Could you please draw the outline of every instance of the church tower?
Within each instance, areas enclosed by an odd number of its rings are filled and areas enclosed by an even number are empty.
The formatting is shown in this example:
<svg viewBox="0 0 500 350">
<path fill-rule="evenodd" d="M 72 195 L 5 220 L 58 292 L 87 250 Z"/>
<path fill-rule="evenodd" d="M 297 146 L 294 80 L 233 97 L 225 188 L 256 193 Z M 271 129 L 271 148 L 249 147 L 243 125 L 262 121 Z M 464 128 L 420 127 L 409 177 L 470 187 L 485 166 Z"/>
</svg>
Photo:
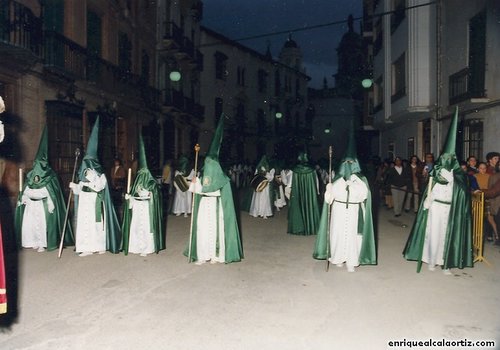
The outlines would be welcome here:
<svg viewBox="0 0 500 350">
<path fill-rule="evenodd" d="M 348 32 L 344 34 L 337 49 L 338 61 L 338 69 L 337 74 L 334 75 L 338 94 L 344 96 L 356 99 L 363 99 L 363 92 L 361 82 L 365 77 L 365 62 L 363 50 L 363 40 L 362 36 L 354 31 L 353 26 L 353 18 L 351 14 L 348 19 Z"/>
<path fill-rule="evenodd" d="M 304 68 L 302 64 L 302 55 L 301 51 L 296 42 L 292 39 L 290 34 L 281 51 L 279 55 L 279 62 L 284 64 L 297 70 L 301 72 L 305 72 Z"/>
</svg>

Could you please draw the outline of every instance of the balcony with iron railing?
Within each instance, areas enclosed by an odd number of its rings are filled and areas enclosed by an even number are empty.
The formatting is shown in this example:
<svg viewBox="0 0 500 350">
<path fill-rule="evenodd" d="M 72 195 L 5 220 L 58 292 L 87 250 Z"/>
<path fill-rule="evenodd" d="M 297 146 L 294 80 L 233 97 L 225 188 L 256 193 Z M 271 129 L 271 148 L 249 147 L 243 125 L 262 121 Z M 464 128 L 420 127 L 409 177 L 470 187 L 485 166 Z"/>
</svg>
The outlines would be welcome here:
<svg viewBox="0 0 500 350">
<path fill-rule="evenodd" d="M 15 1 L 0 1 L 0 61 L 3 66 L 8 65 L 14 68 L 25 69 L 36 62 L 41 51 L 42 22 L 40 18 L 34 15 L 31 9 Z"/>
<path fill-rule="evenodd" d="M 45 31 L 43 37 L 43 56 L 44 68 L 47 73 L 57 75 L 70 80 L 82 80 L 94 84 L 105 91 L 126 96 L 139 94 L 146 105 L 154 109 L 158 109 L 159 95 L 159 91 L 149 85 L 143 78 L 113 64 L 90 52 L 85 48 L 72 41 L 61 34 L 53 31 Z"/>
<path fill-rule="evenodd" d="M 467 67 L 449 76 L 449 104 L 452 105 L 467 100 L 486 97 L 486 92 L 484 86 L 484 72 L 475 73 Z"/>
</svg>

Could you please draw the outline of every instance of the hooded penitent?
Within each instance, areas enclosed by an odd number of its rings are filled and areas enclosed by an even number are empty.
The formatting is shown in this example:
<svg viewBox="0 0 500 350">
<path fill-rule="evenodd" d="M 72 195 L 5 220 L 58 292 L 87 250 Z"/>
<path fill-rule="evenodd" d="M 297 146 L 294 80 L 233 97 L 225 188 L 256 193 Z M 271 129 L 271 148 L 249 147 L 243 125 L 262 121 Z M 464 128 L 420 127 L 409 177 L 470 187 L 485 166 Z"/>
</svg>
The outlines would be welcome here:
<svg viewBox="0 0 500 350">
<path fill-rule="evenodd" d="M 139 136 L 139 168 L 130 193 L 133 196 L 139 196 L 141 191 L 145 190 L 151 192 L 151 198 L 148 200 L 149 204 L 149 226 L 154 238 L 155 252 L 157 253 L 161 250 L 165 249 L 165 240 L 163 227 L 162 202 L 161 191 L 159 185 L 148 169 L 144 144 L 141 133 Z M 122 228 L 123 234 L 123 251 L 127 256 L 129 248 L 131 224 L 133 217 L 133 210 L 128 207 L 130 199 L 126 201 L 124 212 L 124 220 Z"/>
<path fill-rule="evenodd" d="M 115 211 L 111 198 L 108 184 L 102 191 L 98 193 L 98 202 L 96 210 L 103 210 L 105 219 L 106 229 L 106 250 L 107 250 L 113 253 L 118 253 L 120 249 L 121 239 L 121 230 Z M 78 174 L 79 181 L 86 181 L 85 174 L 87 169 L 93 169 L 100 175 L 105 173 L 103 168 L 99 162 L 97 157 L 99 126 L 99 117 L 97 117 L 87 144 L 86 153 L 82 161 Z"/>
<path fill-rule="evenodd" d="M 375 246 L 371 202 L 371 194 L 367 180 L 365 176 L 361 174 L 361 168 L 357 159 L 356 144 L 354 134 L 354 126 L 351 125 L 347 149 L 335 177 L 332 181 L 334 185 L 338 180 L 343 181 L 350 181 L 353 174 L 362 181 L 368 190 L 366 200 L 362 203 L 357 203 L 353 206 L 358 209 L 358 218 L 357 223 L 350 223 L 356 225 L 356 233 L 362 237 L 362 243 L 359 252 L 359 264 L 363 265 L 372 264 L 376 264 L 376 250 Z M 314 250 L 313 255 L 314 259 L 326 260 L 328 253 L 327 245 L 328 239 L 327 235 L 330 233 L 329 211 L 333 207 L 326 202 L 323 205 L 322 213 Z M 340 216 L 344 213 L 339 212 L 333 215 L 333 210 L 330 216 L 330 220 L 345 220 Z M 349 185 L 347 189 L 346 205 L 349 205 Z M 342 210 L 345 205 L 341 203 Z"/>
<path fill-rule="evenodd" d="M 444 262 L 443 269 L 473 267 L 472 235 L 471 226 L 471 212 L 470 193 L 468 187 L 467 174 L 461 169 L 456 156 L 456 142 L 458 122 L 458 107 L 453 117 L 443 150 L 434 167 L 430 174 L 432 187 L 431 189 L 437 184 L 447 184 L 448 182 L 442 174 L 443 168 L 453 174 L 453 192 L 451 200 L 445 239 L 443 258 Z M 418 262 L 417 273 L 421 268 L 424 244 L 426 236 L 427 223 L 430 210 L 424 207 L 429 191 L 427 187 L 424 192 L 420 207 L 404 250 L 404 257 L 408 260 L 414 260 Z"/>
<path fill-rule="evenodd" d="M 190 172 L 189 165 L 189 160 L 185 155 L 181 155 L 179 158 L 178 162 L 177 169 L 183 176 L 188 176 Z"/>
<path fill-rule="evenodd" d="M 301 152 L 298 156 L 298 164 L 293 168 L 292 183 L 288 215 L 288 228 L 287 232 L 291 234 L 302 235 L 312 235 L 316 234 L 320 217 L 318 199 L 318 181 L 315 169 L 308 164 L 308 156 L 307 152 Z"/>
<path fill-rule="evenodd" d="M 50 213 L 48 209 L 48 198 L 42 199 L 44 209 L 47 234 L 47 250 L 55 250 L 58 246 L 64 224 L 66 210 L 64 196 L 57 175 L 48 163 L 48 136 L 47 127 L 44 127 L 37 154 L 34 161 L 32 170 L 27 173 L 23 186 L 23 190 L 19 193 L 18 202 L 22 201 L 22 197 L 27 188 L 32 189 L 39 189 L 46 188 L 51 201 L 54 206 L 54 210 Z M 20 205 L 16 207 L 15 218 L 15 227 L 19 247 L 21 247 L 23 221 L 31 219 L 25 216 L 25 205 Z M 66 245 L 74 245 L 74 241 L 73 234 L 69 220 L 67 221 L 64 243 Z"/>
<path fill-rule="evenodd" d="M 220 199 L 223 212 L 225 249 L 225 262 L 227 263 L 240 261 L 243 257 L 243 250 L 236 215 L 231 187 L 230 180 L 223 171 L 219 163 L 219 153 L 222 141 L 225 115 L 221 115 L 212 142 L 206 155 L 202 172 L 203 172 L 201 180 L 202 189 L 202 193 L 214 192 L 220 190 Z M 198 261 L 196 244 L 198 227 L 197 228 L 198 216 L 198 211 L 202 197 L 199 193 L 194 195 L 194 206 L 192 215 L 191 250 L 189 255 L 189 248 L 185 251 L 185 255 L 190 257 L 192 261 Z M 219 218 L 210 218 L 210 220 L 216 220 Z"/>
</svg>

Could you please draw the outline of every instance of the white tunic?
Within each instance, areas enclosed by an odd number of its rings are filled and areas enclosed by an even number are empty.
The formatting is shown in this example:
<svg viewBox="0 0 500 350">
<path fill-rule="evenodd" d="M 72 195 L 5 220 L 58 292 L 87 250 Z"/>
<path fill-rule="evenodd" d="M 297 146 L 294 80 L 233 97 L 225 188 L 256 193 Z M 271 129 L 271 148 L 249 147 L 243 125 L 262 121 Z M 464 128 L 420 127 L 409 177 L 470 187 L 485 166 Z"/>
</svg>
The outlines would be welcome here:
<svg viewBox="0 0 500 350">
<path fill-rule="evenodd" d="M 284 170 L 283 169 L 280 173 L 281 180 L 281 184 L 277 184 L 278 189 L 278 193 L 276 198 L 274 202 L 275 207 L 279 209 L 285 206 L 286 206 L 286 202 L 284 190 L 285 180 L 286 175 Z"/>
<path fill-rule="evenodd" d="M 150 214 L 149 207 L 152 194 L 148 191 L 149 195 L 138 197 L 130 197 L 129 207 L 132 211 L 132 217 L 130 225 L 129 240 L 129 245 L 128 249 L 129 253 L 142 254 L 150 254 L 155 252 L 154 235 L 151 231 L 150 222 Z"/>
<path fill-rule="evenodd" d="M 45 186 L 39 189 L 33 189 L 26 187 L 23 193 L 22 202 L 25 206 L 22 224 L 22 246 L 28 248 L 47 247 L 47 233 L 46 216 L 44 208 L 43 199 L 47 197 L 47 200 L 49 215 L 53 213 L 54 209 L 54 205 Z"/>
<path fill-rule="evenodd" d="M 192 184 L 189 190 L 201 195 L 196 222 L 197 230 L 196 234 L 197 254 L 198 262 L 204 262 L 208 261 L 224 263 L 225 259 L 224 219 L 223 207 L 222 206 L 220 189 L 214 192 L 202 193 L 202 187 L 198 178 L 196 183 Z M 218 255 L 217 252 L 217 236 L 218 238 Z"/>
<path fill-rule="evenodd" d="M 366 185 L 358 176 L 353 174 L 348 181 L 340 178 L 333 183 L 327 185 L 325 196 L 325 201 L 331 205 L 330 244 L 330 261 L 334 264 L 340 264 L 345 262 L 348 267 L 354 267 L 359 265 L 359 258 L 362 242 L 362 235 L 358 234 L 358 220 L 360 205 L 362 210 L 363 215 L 365 215 L 365 206 L 363 202 L 367 199 L 368 193 L 368 189 Z M 347 192 L 347 186 L 349 186 L 349 192 Z"/>
<path fill-rule="evenodd" d="M 270 186 L 268 185 L 260 192 L 253 191 L 253 194 L 249 214 L 254 217 L 258 217 L 260 216 L 264 217 L 268 217 L 273 215 L 271 202 L 270 195 Z M 275 170 L 272 169 L 268 172 L 266 172 L 265 177 L 270 183 L 274 178 L 274 174 Z"/>
<path fill-rule="evenodd" d="M 442 184 L 436 183 L 432 188 L 431 192 L 424 203 L 424 207 L 429 208 L 423 252 L 422 257 L 422 261 L 427 263 L 431 266 L 440 265 L 444 265 L 444 259 L 443 257 L 447 226 L 449 219 L 449 215 L 453 193 L 453 174 L 445 169 L 441 169 L 441 175 L 448 180 L 448 184 Z"/>
<path fill-rule="evenodd" d="M 190 214 L 192 205 L 192 193 L 188 191 L 182 192 L 174 181 L 174 187 L 176 188 L 173 206 L 172 210 L 173 214 L 179 215 L 182 214 Z M 189 184 L 195 174 L 193 169 L 187 178 Z M 182 172 L 176 171 L 174 176 L 181 175 Z"/>
<path fill-rule="evenodd" d="M 75 249 L 77 253 L 84 252 L 101 252 L 106 251 L 106 229 L 105 220 L 106 220 L 104 208 L 102 210 L 102 214 L 100 222 L 96 220 L 96 204 L 97 192 L 103 191 L 106 186 L 107 182 L 105 175 L 101 174 L 97 179 L 91 182 L 81 182 L 73 189 L 78 198 L 77 226 L 76 235 Z M 82 190 L 83 186 L 91 187 L 95 192 L 87 192 Z"/>
</svg>

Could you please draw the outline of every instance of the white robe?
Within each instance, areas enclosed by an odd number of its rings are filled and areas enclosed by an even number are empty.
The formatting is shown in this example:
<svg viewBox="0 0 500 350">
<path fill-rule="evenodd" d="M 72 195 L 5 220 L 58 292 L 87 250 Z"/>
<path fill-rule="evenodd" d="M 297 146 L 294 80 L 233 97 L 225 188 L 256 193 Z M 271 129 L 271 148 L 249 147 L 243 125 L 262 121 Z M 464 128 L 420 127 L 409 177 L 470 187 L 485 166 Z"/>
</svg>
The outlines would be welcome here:
<svg viewBox="0 0 500 350">
<path fill-rule="evenodd" d="M 273 215 L 271 202 L 270 195 L 270 186 L 269 184 L 260 192 L 254 191 L 253 194 L 249 214 L 254 217 L 258 217 L 260 216 L 264 217 L 268 217 Z M 270 171 L 265 173 L 265 177 L 270 183 L 274 178 L 274 174 L 275 170 L 271 169 Z"/>
<path fill-rule="evenodd" d="M 362 235 L 358 234 L 358 221 L 359 209 L 361 205 L 363 215 L 365 215 L 365 206 L 363 202 L 367 199 L 369 189 L 366 185 L 358 176 L 353 174 L 348 181 L 341 177 L 332 184 L 328 184 L 325 193 L 325 201 L 331 205 L 330 242 L 330 261 L 334 264 L 340 264 L 346 262 L 347 267 L 354 267 L 359 265 L 359 258 L 362 242 Z M 346 189 L 349 184 L 349 197 Z M 345 202 L 349 202 L 348 206 Z"/>
<path fill-rule="evenodd" d="M 219 190 L 213 192 L 201 193 L 202 187 L 198 178 L 195 183 L 191 185 L 189 191 L 194 192 L 201 195 L 196 221 L 197 227 L 196 237 L 197 253 L 197 262 L 203 262 L 210 261 L 224 263 L 225 261 L 224 217 L 223 208 L 220 198 L 221 194 Z M 219 242 L 218 257 L 216 251 L 217 245 L 217 234 Z M 216 214 L 218 210 L 219 215 Z"/>
<path fill-rule="evenodd" d="M 31 248 L 47 248 L 47 231 L 46 216 L 43 202 L 46 197 L 49 214 L 53 213 L 54 209 L 54 205 L 45 186 L 39 189 L 33 189 L 26 187 L 23 193 L 21 204 L 25 205 L 22 223 L 22 247 Z"/>
<path fill-rule="evenodd" d="M 192 193 L 188 191 L 182 192 L 174 181 L 174 185 L 176 189 L 175 194 L 173 206 L 172 210 L 173 214 L 179 215 L 182 214 L 190 214 L 192 205 Z M 185 178 L 188 180 L 188 185 L 190 182 L 195 175 L 194 170 L 191 170 L 189 176 Z M 181 175 L 182 172 L 176 171 L 174 176 Z"/>
<path fill-rule="evenodd" d="M 286 176 L 284 171 L 283 169 L 280 173 L 281 180 L 281 184 L 276 183 L 276 185 L 278 189 L 278 194 L 274 202 L 275 207 L 279 209 L 285 206 L 286 206 L 286 202 L 284 188 L 285 185 L 284 180 Z"/>
<path fill-rule="evenodd" d="M 154 235 L 151 231 L 150 218 L 150 213 L 149 208 L 150 204 L 151 192 L 149 192 L 149 196 L 139 197 L 130 197 L 129 203 L 129 207 L 132 211 L 132 217 L 130 225 L 129 240 L 129 247 L 128 249 L 129 253 L 142 254 L 150 254 L 155 252 Z"/>
<path fill-rule="evenodd" d="M 440 265 L 444 265 L 444 250 L 447 227 L 449 219 L 449 212 L 452 205 L 440 202 L 446 202 L 451 203 L 453 192 L 453 174 L 443 168 L 440 174 L 448 180 L 448 184 L 444 185 L 437 183 L 433 186 L 431 192 L 424 203 L 424 207 L 429 209 L 422 258 L 423 262 L 427 263 L 431 266 Z"/>
<path fill-rule="evenodd" d="M 75 249 L 77 253 L 86 252 L 102 252 L 106 251 L 106 238 L 105 211 L 103 207 L 102 212 L 101 222 L 96 221 L 96 204 L 97 192 L 103 191 L 106 186 L 107 182 L 105 175 L 101 174 L 94 182 L 79 182 L 74 190 L 75 195 L 78 195 L 78 208 L 76 226 L 77 224 L 76 233 Z M 86 192 L 81 190 L 85 184 L 92 188 L 95 192 Z"/>
</svg>

